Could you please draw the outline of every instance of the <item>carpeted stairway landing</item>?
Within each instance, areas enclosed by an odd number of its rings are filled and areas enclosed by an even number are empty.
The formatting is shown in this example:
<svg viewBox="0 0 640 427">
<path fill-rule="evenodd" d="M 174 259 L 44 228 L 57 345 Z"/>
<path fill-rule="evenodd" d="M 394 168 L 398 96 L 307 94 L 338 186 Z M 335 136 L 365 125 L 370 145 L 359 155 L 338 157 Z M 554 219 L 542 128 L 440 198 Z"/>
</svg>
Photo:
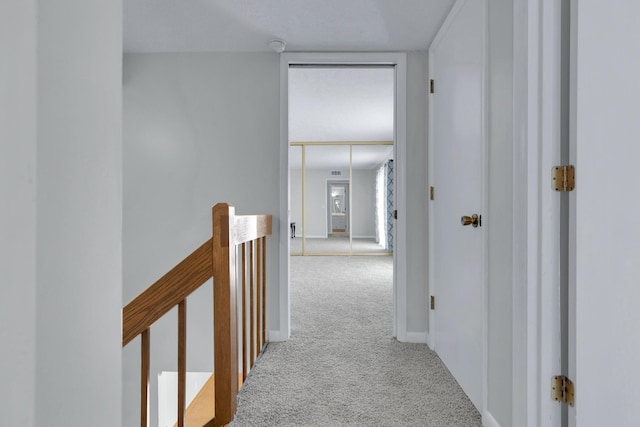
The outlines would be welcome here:
<svg viewBox="0 0 640 427">
<path fill-rule="evenodd" d="M 271 343 L 252 371 L 239 396 L 238 410 L 232 426 L 415 426 L 454 427 L 481 426 L 480 415 L 436 355 L 424 345 L 399 343 L 391 337 L 392 313 L 392 257 L 291 257 L 291 304 L 292 336 L 288 342 Z"/>
</svg>

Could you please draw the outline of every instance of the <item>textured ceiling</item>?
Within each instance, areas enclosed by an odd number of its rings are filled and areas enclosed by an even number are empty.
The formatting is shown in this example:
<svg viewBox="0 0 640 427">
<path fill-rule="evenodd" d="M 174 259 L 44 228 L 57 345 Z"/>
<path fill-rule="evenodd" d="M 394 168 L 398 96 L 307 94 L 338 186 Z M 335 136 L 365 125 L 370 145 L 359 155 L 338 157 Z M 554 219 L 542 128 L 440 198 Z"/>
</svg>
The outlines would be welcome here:
<svg viewBox="0 0 640 427">
<path fill-rule="evenodd" d="M 245 52 L 269 51 L 268 43 L 271 39 L 281 38 L 287 41 L 287 51 L 399 51 L 426 50 L 455 0 L 124 0 L 124 52 L 187 52 L 210 51 Z"/>
</svg>

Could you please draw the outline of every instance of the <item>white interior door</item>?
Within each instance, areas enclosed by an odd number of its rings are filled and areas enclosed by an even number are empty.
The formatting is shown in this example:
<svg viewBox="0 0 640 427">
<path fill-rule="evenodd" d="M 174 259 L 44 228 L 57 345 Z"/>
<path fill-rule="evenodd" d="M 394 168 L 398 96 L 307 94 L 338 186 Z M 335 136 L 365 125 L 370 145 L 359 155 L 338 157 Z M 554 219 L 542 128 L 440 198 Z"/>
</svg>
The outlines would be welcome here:
<svg viewBox="0 0 640 427">
<path fill-rule="evenodd" d="M 640 426 L 640 362 L 640 220 L 640 195 L 638 191 L 640 150 L 640 25 L 640 2 L 634 0 L 607 2 L 599 0 L 573 0 L 572 5 L 572 120 L 571 125 L 572 161 L 576 167 L 576 188 L 571 194 L 571 252 L 573 256 L 570 272 L 570 317 L 569 376 L 575 383 L 575 406 L 569 410 L 570 425 L 583 427 L 594 426 Z"/>
<path fill-rule="evenodd" d="M 483 318 L 485 273 L 484 262 L 484 237 L 486 226 L 461 225 L 461 216 L 482 215 L 484 206 L 485 118 L 485 17 L 486 1 L 458 0 L 429 50 L 430 76 L 434 81 L 435 92 L 430 97 L 430 168 L 431 184 L 435 189 L 434 199 L 430 204 L 430 267 L 431 291 L 436 300 L 432 329 L 435 350 L 477 408 L 481 411 L 483 399 Z"/>
</svg>

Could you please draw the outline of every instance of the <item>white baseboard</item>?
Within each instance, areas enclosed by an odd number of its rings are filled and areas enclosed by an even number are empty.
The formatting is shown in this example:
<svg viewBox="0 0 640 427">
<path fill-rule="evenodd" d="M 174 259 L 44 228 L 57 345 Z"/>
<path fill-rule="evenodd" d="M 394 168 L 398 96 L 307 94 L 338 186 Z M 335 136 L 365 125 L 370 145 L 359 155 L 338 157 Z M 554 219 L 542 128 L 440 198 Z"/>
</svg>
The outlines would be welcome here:
<svg viewBox="0 0 640 427">
<path fill-rule="evenodd" d="M 488 427 L 500 427 L 500 425 L 491 414 L 488 410 L 485 410 L 482 416 L 482 422 L 483 426 Z"/>
<path fill-rule="evenodd" d="M 268 333 L 269 341 L 272 342 L 281 342 L 286 341 L 290 338 L 284 334 L 279 330 L 270 330 Z"/>
<path fill-rule="evenodd" d="M 434 343 L 432 339 L 432 336 L 427 332 L 425 333 L 426 337 L 426 343 L 429 348 L 429 349 L 434 350 Z"/>
<path fill-rule="evenodd" d="M 420 343 L 425 344 L 428 342 L 427 339 L 427 333 L 425 332 L 406 332 L 404 341 L 408 343 Z"/>
</svg>

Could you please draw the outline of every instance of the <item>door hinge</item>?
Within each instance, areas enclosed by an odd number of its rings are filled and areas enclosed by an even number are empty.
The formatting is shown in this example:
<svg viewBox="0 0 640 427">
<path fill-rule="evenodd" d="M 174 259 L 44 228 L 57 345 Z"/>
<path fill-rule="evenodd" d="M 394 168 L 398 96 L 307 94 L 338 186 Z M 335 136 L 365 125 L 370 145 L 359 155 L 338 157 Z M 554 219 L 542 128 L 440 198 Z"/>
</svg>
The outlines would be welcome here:
<svg viewBox="0 0 640 427">
<path fill-rule="evenodd" d="M 557 166 L 553 168 L 553 185 L 555 190 L 561 192 L 569 192 L 574 190 L 575 186 L 575 169 L 573 165 L 566 165 L 564 166 Z"/>
<path fill-rule="evenodd" d="M 435 309 L 435 296 L 430 296 L 430 309 L 433 310 Z"/>
<path fill-rule="evenodd" d="M 430 88 L 429 90 L 431 94 L 435 93 L 435 83 L 433 79 L 430 79 L 430 83 L 429 84 Z"/>
<path fill-rule="evenodd" d="M 561 375 L 552 377 L 552 389 L 551 391 L 553 400 L 568 404 L 573 407 L 574 403 L 574 384 L 570 379 L 563 375 Z"/>
<path fill-rule="evenodd" d="M 393 215 L 394 219 L 396 219 L 397 221 L 398 215 L 398 211 L 396 210 L 395 209 Z"/>
<path fill-rule="evenodd" d="M 432 186 L 430 186 L 429 195 L 430 200 L 434 200 L 434 187 Z"/>
</svg>

